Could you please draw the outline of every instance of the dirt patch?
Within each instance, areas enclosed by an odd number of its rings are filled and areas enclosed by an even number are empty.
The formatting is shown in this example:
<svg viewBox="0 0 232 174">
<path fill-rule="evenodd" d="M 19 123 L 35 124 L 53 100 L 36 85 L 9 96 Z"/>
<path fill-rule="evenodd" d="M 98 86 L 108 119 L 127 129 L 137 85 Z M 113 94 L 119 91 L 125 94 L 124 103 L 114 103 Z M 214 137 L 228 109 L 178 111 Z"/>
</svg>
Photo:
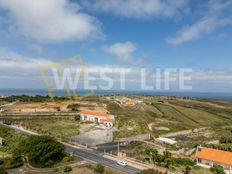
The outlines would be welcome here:
<svg viewBox="0 0 232 174">
<path fill-rule="evenodd" d="M 106 130 L 101 129 L 97 129 L 95 130 L 94 130 L 81 134 L 80 135 L 71 137 L 72 141 L 74 141 L 80 144 L 86 145 L 89 146 L 95 146 L 99 144 L 103 144 L 105 143 L 112 142 L 113 140 L 113 135 L 114 129 L 104 129 Z"/>
<path fill-rule="evenodd" d="M 18 103 L 8 106 L 4 108 L 6 112 L 15 113 L 19 112 L 20 113 L 40 112 L 52 112 L 63 111 L 67 111 L 67 102 L 47 102 L 49 103 L 38 102 L 34 103 L 32 102 L 30 103 Z"/>
<path fill-rule="evenodd" d="M 72 174 L 79 174 L 77 173 L 84 174 L 94 174 L 94 171 L 92 169 L 85 167 L 81 167 L 83 168 L 73 168 L 73 170 L 69 173 Z"/>
</svg>

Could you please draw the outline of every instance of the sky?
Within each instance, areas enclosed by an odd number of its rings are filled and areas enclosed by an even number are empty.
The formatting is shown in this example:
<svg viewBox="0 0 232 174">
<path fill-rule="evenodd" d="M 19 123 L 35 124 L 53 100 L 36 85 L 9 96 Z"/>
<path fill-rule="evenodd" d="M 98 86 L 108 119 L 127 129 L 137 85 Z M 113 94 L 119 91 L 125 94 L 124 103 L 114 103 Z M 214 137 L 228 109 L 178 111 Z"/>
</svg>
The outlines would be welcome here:
<svg viewBox="0 0 232 174">
<path fill-rule="evenodd" d="M 137 89 L 138 84 L 136 72 L 141 68 L 146 68 L 150 71 L 157 68 L 165 69 L 168 68 L 189 68 L 193 69 L 191 85 L 193 86 L 192 91 L 203 92 L 232 92 L 232 4 L 232 0 L 126 0 L 19 0 L 0 0 L 0 89 L 19 88 L 26 88 L 46 89 L 40 70 L 45 66 L 59 62 L 64 59 L 79 54 L 82 58 L 86 68 L 105 69 L 109 68 L 120 69 L 131 69 L 135 75 L 128 80 L 128 89 Z M 153 80 L 151 76 L 149 80 Z"/>
</svg>

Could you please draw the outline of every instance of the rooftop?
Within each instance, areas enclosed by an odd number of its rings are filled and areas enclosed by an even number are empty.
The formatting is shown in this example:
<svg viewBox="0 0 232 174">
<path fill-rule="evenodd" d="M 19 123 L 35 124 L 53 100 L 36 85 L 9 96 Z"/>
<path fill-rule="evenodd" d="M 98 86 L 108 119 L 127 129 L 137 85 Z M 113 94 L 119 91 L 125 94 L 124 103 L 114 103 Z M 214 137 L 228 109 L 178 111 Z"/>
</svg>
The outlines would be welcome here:
<svg viewBox="0 0 232 174">
<path fill-rule="evenodd" d="M 114 120 L 110 118 L 106 118 L 105 120 L 104 118 L 104 122 L 112 123 L 113 121 Z"/>
<path fill-rule="evenodd" d="M 199 158 L 207 160 L 221 163 L 229 165 L 232 165 L 232 152 L 230 152 L 214 149 L 203 147 L 201 147 L 201 150 L 197 149 L 196 156 L 196 158 Z"/>
<path fill-rule="evenodd" d="M 108 117 L 109 115 L 107 113 L 103 112 L 89 111 L 80 111 L 80 114 L 87 115 L 97 116 L 102 117 Z"/>
<path fill-rule="evenodd" d="M 173 144 L 171 145 L 176 144 L 176 141 L 173 140 L 168 138 L 159 137 L 159 138 L 156 139 L 158 140 L 169 144 Z"/>
</svg>

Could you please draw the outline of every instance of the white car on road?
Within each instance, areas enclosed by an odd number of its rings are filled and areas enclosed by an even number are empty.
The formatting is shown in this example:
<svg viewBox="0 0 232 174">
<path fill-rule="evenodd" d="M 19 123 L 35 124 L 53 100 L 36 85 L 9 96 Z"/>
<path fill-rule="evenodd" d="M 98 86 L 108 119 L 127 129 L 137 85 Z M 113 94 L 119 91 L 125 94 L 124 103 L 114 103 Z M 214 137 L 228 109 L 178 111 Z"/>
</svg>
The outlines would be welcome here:
<svg viewBox="0 0 232 174">
<path fill-rule="evenodd" d="M 123 161 L 118 161 L 117 164 L 121 166 L 126 167 L 127 166 L 127 162 Z"/>
</svg>

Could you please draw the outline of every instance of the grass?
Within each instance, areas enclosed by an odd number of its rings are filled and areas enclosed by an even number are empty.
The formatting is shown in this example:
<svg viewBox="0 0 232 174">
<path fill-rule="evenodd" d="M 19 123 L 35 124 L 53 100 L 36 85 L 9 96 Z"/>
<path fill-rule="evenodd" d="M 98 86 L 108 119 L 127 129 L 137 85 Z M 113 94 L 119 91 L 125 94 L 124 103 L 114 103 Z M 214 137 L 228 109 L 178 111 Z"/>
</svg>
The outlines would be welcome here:
<svg viewBox="0 0 232 174">
<path fill-rule="evenodd" d="M 115 132 L 114 133 L 114 138 L 122 138 L 126 137 L 143 133 L 147 132 L 148 130 L 147 124 L 151 121 L 154 121 L 155 118 L 153 116 L 149 116 L 146 112 L 142 111 L 141 110 L 137 108 L 138 109 L 133 108 L 121 107 L 115 103 L 111 102 L 107 104 L 108 108 L 108 111 L 112 114 L 116 116 L 116 126 L 119 131 Z"/>
<path fill-rule="evenodd" d="M 28 129 L 36 132 L 41 134 L 48 135 L 54 138 L 59 138 L 72 136 L 80 134 L 79 133 L 79 125 L 74 120 L 68 119 L 47 118 L 46 118 L 42 118 L 44 119 L 19 119 L 21 120 L 15 119 L 15 121 L 18 125 L 19 124 Z"/>
<path fill-rule="evenodd" d="M 224 118 L 223 118 L 216 115 L 217 114 L 212 114 L 206 111 L 201 110 L 197 109 L 190 108 L 179 106 L 175 106 L 175 108 L 185 115 L 192 119 L 193 120 L 201 126 L 218 125 L 226 123 L 229 120 Z"/>
<path fill-rule="evenodd" d="M 86 174 L 95 174 L 94 170 L 94 166 L 92 165 L 85 165 L 78 167 L 74 167 L 72 171 L 68 173 L 73 174 L 77 174 L 81 173 Z M 103 174 L 121 174 L 123 173 L 116 170 L 106 167 L 105 166 L 105 170 Z"/>
<path fill-rule="evenodd" d="M 7 127 L 3 126 L 0 125 L 0 137 L 3 138 L 4 146 L 3 145 L 0 149 L 0 151 L 10 153 L 12 153 L 12 149 L 13 151 L 17 145 L 24 139 L 27 137 L 27 136 L 18 132 Z"/>
<path fill-rule="evenodd" d="M 126 153 L 127 156 L 130 157 L 134 158 L 141 161 L 145 161 L 145 155 L 144 150 L 148 145 L 145 143 L 137 141 L 133 141 L 131 142 L 127 145 L 128 146 L 122 147 L 121 146 L 120 151 Z M 116 156 L 117 152 L 117 149 L 116 148 L 113 152 Z"/>
<path fill-rule="evenodd" d="M 195 121 L 183 114 L 175 108 L 169 105 L 165 104 L 156 104 L 155 106 L 162 112 L 164 116 L 169 118 L 173 120 L 176 120 L 183 123 L 187 125 L 196 126 L 197 123 Z"/>
<path fill-rule="evenodd" d="M 77 101 L 89 102 L 89 106 L 84 104 L 83 107 L 92 107 L 92 104 L 97 104 L 100 106 L 106 103 L 109 114 L 115 115 L 116 122 L 115 127 L 119 130 L 114 133 L 114 138 L 117 139 L 149 132 L 157 137 L 161 134 L 178 131 L 203 127 L 209 127 L 213 130 L 213 134 L 206 138 L 200 135 L 191 139 L 192 145 L 190 145 L 187 141 L 182 144 L 192 148 L 193 144 L 207 141 L 218 138 L 223 134 L 229 134 L 229 131 L 225 131 L 224 126 L 232 125 L 232 102 L 222 101 L 198 100 L 169 99 L 163 98 L 151 97 L 141 104 L 135 106 L 127 107 L 120 106 L 113 101 L 107 101 L 98 96 L 89 96 Z M 55 138 L 67 137 L 79 134 L 79 125 L 72 119 L 75 117 L 66 115 L 59 117 L 57 117 L 53 116 L 33 116 L 33 118 L 11 118 L 12 121 L 27 127 L 39 133 L 49 135 Z M 149 130 L 148 125 L 150 123 L 155 127 L 166 127 L 170 129 L 170 131 L 165 131 Z M 137 99 L 143 100 L 143 99 L 136 95 Z"/>
<path fill-rule="evenodd" d="M 190 173 L 191 174 L 212 174 L 212 171 L 211 173 L 209 169 L 203 168 L 199 166 L 194 166 L 196 167 L 193 167 Z"/>
<path fill-rule="evenodd" d="M 217 127 L 223 125 L 228 125 L 232 123 L 232 113 L 229 118 L 228 115 L 230 113 L 230 109 L 225 110 L 221 105 L 208 101 L 187 100 L 187 101 L 179 99 L 168 101 L 170 100 L 158 100 L 154 99 L 135 107 L 121 107 L 114 102 L 110 102 L 106 103 L 108 107 L 108 111 L 112 114 L 116 116 L 116 126 L 120 131 L 115 133 L 115 137 L 124 137 L 132 135 L 139 134 L 146 132 L 149 132 L 148 127 L 148 123 L 154 123 L 154 126 L 161 126 L 168 127 L 171 132 L 204 127 L 211 126 Z M 153 130 L 153 135 L 157 136 L 165 132 L 157 131 Z M 218 112 L 214 112 L 215 109 Z M 159 120 L 159 122 L 156 121 Z"/>
</svg>

